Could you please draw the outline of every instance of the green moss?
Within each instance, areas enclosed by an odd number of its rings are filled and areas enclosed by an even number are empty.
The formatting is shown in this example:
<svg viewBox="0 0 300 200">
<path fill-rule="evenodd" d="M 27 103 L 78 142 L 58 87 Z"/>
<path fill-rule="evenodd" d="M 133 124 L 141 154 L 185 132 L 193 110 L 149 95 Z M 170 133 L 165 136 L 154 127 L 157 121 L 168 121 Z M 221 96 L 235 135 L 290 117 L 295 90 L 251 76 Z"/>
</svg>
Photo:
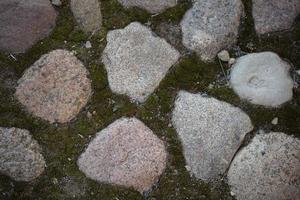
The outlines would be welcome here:
<svg viewBox="0 0 300 200">
<path fill-rule="evenodd" d="M 5 89 L 0 83 L 0 126 L 13 126 L 28 129 L 41 146 L 47 163 L 47 167 L 44 174 L 33 183 L 21 183 L 15 182 L 4 176 L 0 176 L 0 199 L 101 199 L 105 200 L 118 199 L 145 199 L 142 195 L 130 189 L 98 183 L 87 178 L 79 170 L 76 164 L 76 160 L 96 133 L 118 118 L 125 116 L 136 116 L 154 131 L 166 144 L 169 154 L 167 170 L 163 175 L 157 188 L 147 196 L 148 199 L 171 200 L 194 199 L 232 199 L 228 187 L 224 182 L 207 184 L 189 176 L 186 170 L 181 144 L 176 132 L 169 124 L 174 100 L 179 90 L 186 90 L 195 93 L 199 92 L 204 93 L 239 107 L 249 114 L 256 129 L 280 131 L 300 137 L 300 92 L 295 92 L 294 99 L 280 108 L 272 109 L 252 105 L 239 99 L 223 79 L 223 74 L 218 61 L 208 64 L 202 63 L 196 55 L 184 56 L 178 64 L 172 68 L 156 90 L 143 105 L 137 105 L 133 103 L 125 96 L 113 94 L 109 88 L 106 71 L 101 61 L 101 54 L 106 44 L 106 35 L 109 30 L 124 27 L 133 21 L 149 22 L 154 31 L 162 23 L 178 24 L 185 12 L 191 5 L 190 1 L 180 0 L 179 5 L 153 17 L 144 10 L 136 8 L 125 9 L 115 0 L 102 0 L 103 29 L 92 37 L 77 29 L 72 14 L 66 1 L 62 7 L 58 9 L 59 15 L 56 28 L 50 36 L 34 46 L 27 53 L 16 56 L 17 62 L 8 55 L 0 53 L 0 65 L 6 65 L 12 68 L 17 78 L 21 77 L 23 72 L 42 55 L 54 49 L 63 48 L 76 51 L 78 57 L 89 70 L 94 92 L 88 104 L 77 117 L 68 124 L 52 125 L 27 113 L 14 98 L 14 90 Z M 242 51 L 246 52 L 272 50 L 291 61 L 296 66 L 300 66 L 299 19 L 296 23 L 293 31 L 259 38 L 256 36 L 251 15 L 251 1 L 244 0 L 247 17 L 242 25 L 238 44 Z M 73 197 L 63 189 L 63 180 L 71 176 L 80 184 L 86 184 L 86 192 L 81 196 Z M 87 39 L 93 44 L 91 50 L 83 47 Z M 273 126 L 270 122 L 275 117 L 279 117 L 279 125 Z M 220 87 L 209 88 L 210 83 Z M 92 117 L 88 119 L 87 112 L 92 113 Z M 233 54 L 238 52 L 231 50 Z M 56 178 L 58 183 L 54 184 Z"/>
</svg>

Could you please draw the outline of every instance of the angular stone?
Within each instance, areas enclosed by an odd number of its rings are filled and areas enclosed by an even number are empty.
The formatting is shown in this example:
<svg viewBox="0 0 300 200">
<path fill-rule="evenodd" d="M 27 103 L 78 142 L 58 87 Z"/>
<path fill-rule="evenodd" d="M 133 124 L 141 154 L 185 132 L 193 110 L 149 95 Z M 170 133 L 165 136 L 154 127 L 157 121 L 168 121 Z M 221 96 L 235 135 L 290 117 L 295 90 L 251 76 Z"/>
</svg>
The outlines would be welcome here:
<svg viewBox="0 0 300 200">
<path fill-rule="evenodd" d="M 232 86 L 234 91 L 243 99 L 255 104 L 266 106 L 275 107 L 280 105 L 288 101 L 292 98 L 293 94 L 293 81 L 289 74 L 290 65 L 282 60 L 280 58 L 277 54 L 270 52 L 263 52 L 261 53 L 254 53 L 243 56 L 237 59 L 235 63 L 231 72 L 231 77 L 230 82 Z"/>
<path fill-rule="evenodd" d="M 26 108 L 32 114 L 50 122 L 51 123 L 57 122 L 62 123 L 68 122 L 75 117 L 88 101 L 91 95 L 91 81 L 87 78 L 88 72 L 81 62 L 69 52 L 65 50 L 54 50 L 49 53 L 44 55 L 29 68 L 24 73 L 21 79 L 19 79 L 15 94 L 17 98 Z"/>
<path fill-rule="evenodd" d="M 41 153 L 41 150 L 37 142 L 35 141 L 27 130 L 15 128 L 8 128 L 0 127 L 0 173 L 4 174 L 8 176 L 17 181 L 30 181 L 36 178 L 43 173 L 45 166 L 45 161 Z"/>
<path fill-rule="evenodd" d="M 1 0 L 0 3 L 0 50 L 5 52 L 16 53 L 23 53 L 40 40 L 48 36 L 54 27 L 57 15 L 49 0 Z"/>
<path fill-rule="evenodd" d="M 138 0 L 118 0 L 122 5 L 128 8 L 131 7 L 138 7 L 146 10 L 151 13 L 159 13 L 163 11 L 168 8 L 173 7 L 177 5 L 177 0 Z"/>
<path fill-rule="evenodd" d="M 300 196 L 300 140 L 282 133 L 270 132 L 272 133 L 256 135 L 250 143 L 237 154 L 232 163 L 228 172 L 228 181 L 232 191 L 238 200 L 257 200 L 261 199 L 268 200 L 282 200 L 286 199 L 293 200 L 298 200 Z"/>
<path fill-rule="evenodd" d="M 300 0 L 253 0 L 252 13 L 254 19 L 255 29 L 258 34 L 262 34 L 289 29 L 291 28 L 297 15 L 300 14 Z"/>
<path fill-rule="evenodd" d="M 155 36 L 151 30 L 137 22 L 134 22 L 123 29 L 116 30 L 108 32 L 107 41 L 107 45 L 103 53 L 102 60 L 107 70 L 109 85 L 112 91 L 119 94 L 127 94 L 133 101 L 144 102 L 147 98 L 158 86 L 160 82 L 166 75 L 170 67 L 176 63 L 180 56 L 179 52 L 166 42 L 165 40 Z"/>
<path fill-rule="evenodd" d="M 71 9 L 76 20 L 78 24 L 83 31 L 87 33 L 93 33 L 99 30 L 100 30 L 102 23 L 102 16 L 101 11 L 100 4 L 98 0 L 71 0 Z"/>
<path fill-rule="evenodd" d="M 80 157 L 77 162 L 80 170 L 86 174 L 90 178 L 100 182 L 108 183 L 128 187 L 132 187 L 141 193 L 150 190 L 153 184 L 157 182 L 159 177 L 163 172 L 166 166 L 167 154 L 163 142 L 146 126 L 142 122 L 135 118 L 122 118 L 117 120 L 106 128 L 99 132 L 89 145 L 85 151 Z"/>
<path fill-rule="evenodd" d="M 218 176 L 224 173 L 229 166 L 232 159 L 242 142 L 245 135 L 253 129 L 253 127 L 250 119 L 242 110 L 227 103 L 213 98 L 204 97 L 199 94 L 192 94 L 184 91 L 180 91 L 175 102 L 175 107 L 172 114 L 172 122 L 181 140 L 186 164 L 191 167 L 191 172 L 196 178 L 208 181 L 218 178 Z"/>
<path fill-rule="evenodd" d="M 238 31 L 241 20 L 243 13 L 243 5 L 241 0 L 203 0 L 199 1 L 195 1 L 193 7 L 189 10 L 187 12 L 181 22 L 181 26 L 183 35 L 183 43 L 185 47 L 196 52 L 200 56 L 202 60 L 207 61 L 212 61 L 220 50 L 227 49 L 235 43 L 238 35 Z"/>
</svg>

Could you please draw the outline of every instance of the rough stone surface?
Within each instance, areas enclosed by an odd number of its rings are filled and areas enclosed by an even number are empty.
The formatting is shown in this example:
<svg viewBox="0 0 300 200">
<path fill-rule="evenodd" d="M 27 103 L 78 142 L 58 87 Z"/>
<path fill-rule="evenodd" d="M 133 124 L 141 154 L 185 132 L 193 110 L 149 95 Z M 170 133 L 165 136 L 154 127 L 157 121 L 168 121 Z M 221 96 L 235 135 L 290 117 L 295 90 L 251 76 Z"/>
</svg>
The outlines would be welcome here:
<svg viewBox="0 0 300 200">
<path fill-rule="evenodd" d="M 43 173 L 45 166 L 45 161 L 41 153 L 40 154 L 41 150 L 37 142 L 33 139 L 28 131 L 23 129 L 13 128 L 8 128 L 0 127 L 0 173 L 4 174 L 8 176 L 17 181 L 30 181 L 36 178 Z"/>
<path fill-rule="evenodd" d="M 223 174 L 228 167 L 236 151 L 237 151 L 243 140 L 245 135 L 253 129 L 251 121 L 247 115 L 241 110 L 227 103 L 211 98 L 201 96 L 201 94 L 193 94 L 186 92 L 180 91 L 175 102 L 175 107 L 172 116 L 172 122 L 181 140 L 185 158 L 187 165 L 191 167 L 191 172 L 195 177 L 206 181 L 210 181 L 217 178 L 221 174 Z"/>
<path fill-rule="evenodd" d="M 299 200 L 300 194 L 300 141 L 297 139 L 282 133 L 274 133 L 256 135 L 250 144 L 241 150 L 234 159 L 228 172 L 228 180 L 232 190 L 238 200 L 258 200 L 262 199 L 267 200 Z"/>
<path fill-rule="evenodd" d="M 71 9 L 76 20 L 82 30 L 87 33 L 93 33 L 99 30 L 100 30 L 102 23 L 102 16 L 101 11 L 100 4 L 98 0 L 71 0 Z"/>
<path fill-rule="evenodd" d="M 26 108 L 32 114 L 50 122 L 51 123 L 57 122 L 62 123 L 68 122 L 78 114 L 81 108 L 85 106 L 91 95 L 91 83 L 87 76 L 88 72 L 81 62 L 69 52 L 65 50 L 56 50 L 44 55 L 29 68 L 24 73 L 21 79 L 19 79 L 15 94 L 17 98 Z"/>
<path fill-rule="evenodd" d="M 103 130 L 98 133 L 94 139 L 89 145 L 85 151 L 80 157 L 77 162 L 80 169 L 82 171 L 89 177 L 100 182 L 114 184 L 128 187 L 132 187 L 141 193 L 150 190 L 153 184 L 157 182 L 159 177 L 163 172 L 166 166 L 167 154 L 163 142 L 153 134 L 153 132 L 140 121 L 135 118 L 121 118 L 113 123 Z"/>
<path fill-rule="evenodd" d="M 57 15 L 49 0 L 1 0 L 0 3 L 0 50 L 3 51 L 13 53 L 23 53 L 37 42 L 42 39 L 49 35 L 55 25 L 56 17 Z"/>
<path fill-rule="evenodd" d="M 165 40 L 155 36 L 151 30 L 137 22 L 133 22 L 124 29 L 115 30 L 108 33 L 107 40 L 107 45 L 103 53 L 102 59 L 107 71 L 109 84 L 112 91 L 119 94 L 127 94 L 133 101 L 144 102 L 150 94 L 154 91 L 166 74 L 171 66 L 176 63 L 180 56 L 179 52 L 166 42 Z"/>
<path fill-rule="evenodd" d="M 271 32 L 280 31 L 290 29 L 293 24 L 295 19 L 300 12 L 300 0 L 253 0 L 253 8 L 252 12 L 254 20 L 256 32 L 259 34 L 263 34 Z"/>
<path fill-rule="evenodd" d="M 290 76 L 289 73 L 290 66 L 280 58 L 277 54 L 270 52 L 263 52 L 261 53 L 254 53 L 243 56 L 237 59 L 235 63 L 231 72 L 231 77 L 230 81 L 233 88 L 236 93 L 243 99 L 250 101 L 251 103 L 266 106 L 271 106 L 276 107 L 283 103 L 288 101 L 292 98 L 293 94 L 293 81 Z"/>
<path fill-rule="evenodd" d="M 122 5 L 128 8 L 131 7 L 138 7 L 146 10 L 151 13 L 159 13 L 170 7 L 176 6 L 177 2 L 177 0 L 139 0 L 118 0 Z"/>
<path fill-rule="evenodd" d="M 212 61 L 217 54 L 220 50 L 228 48 L 235 43 L 238 35 L 238 30 L 243 12 L 243 5 L 241 0 L 203 0 L 199 1 L 195 1 L 193 7 L 189 10 L 187 12 L 181 22 L 181 25 L 183 37 L 183 43 L 187 48 L 196 52 L 200 56 L 202 60 L 207 61 Z"/>
</svg>

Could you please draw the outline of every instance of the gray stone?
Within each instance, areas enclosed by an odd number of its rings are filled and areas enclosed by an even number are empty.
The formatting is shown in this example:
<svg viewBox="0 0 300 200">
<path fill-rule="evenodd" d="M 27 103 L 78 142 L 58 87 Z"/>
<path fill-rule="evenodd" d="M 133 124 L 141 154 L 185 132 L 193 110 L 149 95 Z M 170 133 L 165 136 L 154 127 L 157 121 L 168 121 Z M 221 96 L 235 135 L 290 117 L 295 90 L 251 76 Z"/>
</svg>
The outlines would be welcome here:
<svg viewBox="0 0 300 200">
<path fill-rule="evenodd" d="M 300 140 L 282 133 L 270 132 L 272 133 L 256 135 L 251 142 L 238 153 L 234 159 L 228 172 L 228 181 L 231 188 L 238 200 L 299 200 L 300 194 Z"/>
<path fill-rule="evenodd" d="M 98 0 L 71 0 L 71 9 L 76 20 L 79 26 L 84 32 L 89 33 L 94 33 L 100 30 L 102 23 L 102 17 L 100 4 Z"/>
<path fill-rule="evenodd" d="M 255 104 L 271 107 L 276 107 L 288 101 L 292 98 L 293 94 L 293 81 L 289 74 L 290 65 L 282 60 L 280 58 L 277 54 L 270 52 L 263 52 L 261 53 L 254 53 L 238 58 L 232 69 L 230 82 L 232 86 L 234 91 L 243 99 Z"/>
<path fill-rule="evenodd" d="M 47 37 L 54 27 L 57 15 L 49 0 L 1 0 L 0 3 L 0 51 L 8 52 L 13 53 L 23 53 L 35 44 L 35 43 L 44 38 Z"/>
<path fill-rule="evenodd" d="M 229 48 L 231 46 L 235 43 L 238 35 L 238 31 L 241 20 L 243 13 L 243 5 L 241 0 L 202 0 L 200 1 L 195 1 L 193 7 L 189 10 L 187 12 L 181 22 L 182 31 L 183 35 L 183 44 L 189 49 L 196 52 L 200 56 L 202 60 L 207 61 L 212 61 L 220 50 Z"/>
<path fill-rule="evenodd" d="M 224 62 L 228 62 L 230 59 L 230 55 L 228 51 L 227 50 L 223 50 L 217 54 L 218 58 L 222 61 Z"/>
<path fill-rule="evenodd" d="M 75 117 L 88 101 L 91 95 L 91 81 L 87 78 L 88 72 L 81 62 L 69 52 L 65 50 L 54 50 L 49 53 L 44 55 L 29 68 L 24 73 L 21 79 L 19 79 L 15 95 L 19 101 L 23 104 L 28 111 L 34 115 L 39 117 L 52 123 L 56 122 L 63 123 L 68 122 Z"/>
<path fill-rule="evenodd" d="M 166 9 L 177 5 L 177 0 L 118 0 L 122 5 L 128 8 L 131 7 L 138 7 L 146 10 L 151 13 L 159 13 L 165 10 Z"/>
<path fill-rule="evenodd" d="M 258 34 L 262 34 L 289 29 L 291 28 L 297 15 L 300 14 L 300 0 L 253 0 L 253 6 L 252 14 L 254 19 L 255 29 Z"/>
<path fill-rule="evenodd" d="M 110 31 L 107 36 L 107 45 L 103 53 L 102 60 L 107 71 L 109 84 L 112 91 L 119 94 L 127 94 L 133 101 L 140 102 L 144 102 L 147 98 L 158 86 L 160 82 L 166 75 L 170 67 L 176 63 L 180 56 L 179 52 L 166 42 L 165 40 L 155 36 L 151 30 L 137 22 L 134 22 L 122 29 Z"/>
<path fill-rule="evenodd" d="M 79 158 L 77 162 L 80 170 L 85 173 L 88 177 L 97 181 L 112 184 L 128 187 L 131 187 L 142 193 L 151 189 L 152 185 L 158 181 L 159 177 L 163 172 L 166 166 L 167 154 L 163 142 L 146 126 L 142 122 L 135 118 L 122 118 L 117 120 L 106 128 L 99 132 L 89 145 L 83 154 Z"/>
<path fill-rule="evenodd" d="M 61 0 L 52 0 L 51 3 L 56 6 L 61 6 L 62 4 Z"/>
<path fill-rule="evenodd" d="M 43 173 L 45 166 L 45 161 L 41 153 L 41 150 L 37 142 L 35 141 L 27 130 L 15 128 L 8 128 L 0 127 L 0 173 L 4 174 L 8 176 L 17 181 L 30 181 L 36 178 Z"/>
<path fill-rule="evenodd" d="M 172 116 L 172 122 L 181 140 L 186 163 L 191 169 L 191 173 L 197 178 L 207 181 L 211 181 L 215 179 L 220 175 L 224 173 L 229 166 L 232 159 L 242 142 L 245 135 L 253 129 L 253 127 L 250 119 L 242 110 L 227 103 L 213 98 L 204 97 L 199 94 L 193 94 L 186 92 L 180 91 L 175 102 L 175 107 Z"/>
</svg>

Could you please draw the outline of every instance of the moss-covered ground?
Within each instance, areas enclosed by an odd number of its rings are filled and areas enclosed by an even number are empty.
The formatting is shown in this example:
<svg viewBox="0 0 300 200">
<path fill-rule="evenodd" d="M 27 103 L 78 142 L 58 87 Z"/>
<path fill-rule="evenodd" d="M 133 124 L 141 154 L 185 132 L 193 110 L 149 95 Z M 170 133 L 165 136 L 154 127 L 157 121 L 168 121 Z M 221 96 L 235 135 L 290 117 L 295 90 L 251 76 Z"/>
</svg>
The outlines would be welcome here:
<svg viewBox="0 0 300 200">
<path fill-rule="evenodd" d="M 45 200 L 68 199 L 132 200 L 139 199 L 164 200 L 233 199 L 230 194 L 225 180 L 208 184 L 191 177 L 186 170 L 180 142 L 176 133 L 173 128 L 169 126 L 172 108 L 176 93 L 180 90 L 187 90 L 191 92 L 201 92 L 230 103 L 243 109 L 252 119 L 255 129 L 248 137 L 253 136 L 257 130 L 262 129 L 266 131 L 281 131 L 300 138 L 300 89 L 295 89 L 293 100 L 279 108 L 273 109 L 252 105 L 239 99 L 227 85 L 218 61 L 208 64 L 201 62 L 195 54 L 184 54 L 178 64 L 173 67 L 157 89 L 143 105 L 132 104 L 127 97 L 114 94 L 109 88 L 105 70 L 101 60 L 101 54 L 106 44 L 106 34 L 109 30 L 124 27 L 133 21 L 139 21 L 147 24 L 159 35 L 164 36 L 159 27 L 163 24 L 178 25 L 186 10 L 192 6 L 188 0 L 179 0 L 179 5 L 161 14 L 153 16 L 140 9 L 130 9 L 126 10 L 115 0 L 101 0 L 103 19 L 103 29 L 97 34 L 91 37 L 85 34 L 77 28 L 69 7 L 69 3 L 65 0 L 62 7 L 56 8 L 59 13 L 56 27 L 50 36 L 34 46 L 25 54 L 15 55 L 16 60 L 8 54 L 0 53 L 0 73 L 7 73 L 11 84 L 21 77 L 23 72 L 43 54 L 55 49 L 61 48 L 77 51 L 77 56 L 89 70 L 94 92 L 88 104 L 74 120 L 66 124 L 50 124 L 27 113 L 14 97 L 14 87 L 9 87 L 0 78 L 0 122 L 0 126 L 25 128 L 29 130 L 42 147 L 47 164 L 44 174 L 31 183 L 16 182 L 5 176 L 0 175 L 0 199 L 41 199 Z M 121 116 L 135 116 L 141 120 L 155 132 L 166 144 L 169 155 L 168 165 L 156 188 L 148 194 L 142 195 L 130 189 L 98 183 L 87 178 L 77 169 L 76 160 L 96 133 Z M 242 25 L 237 45 L 230 50 L 233 55 L 239 55 L 247 52 L 274 51 L 292 64 L 291 73 L 300 69 L 300 18 L 297 19 L 292 30 L 259 38 L 255 34 L 251 12 L 251 0 L 244 0 L 246 14 Z M 93 46 L 90 50 L 83 47 L 87 40 L 91 41 Z M 276 127 L 270 123 L 274 117 L 279 117 L 279 123 Z M 92 113 L 92 118 L 87 117 L 88 112 Z M 295 80 L 299 81 L 300 77 L 294 76 Z M 228 69 L 224 63 L 224 69 Z M 180 45 L 175 47 L 180 49 Z"/>
</svg>

